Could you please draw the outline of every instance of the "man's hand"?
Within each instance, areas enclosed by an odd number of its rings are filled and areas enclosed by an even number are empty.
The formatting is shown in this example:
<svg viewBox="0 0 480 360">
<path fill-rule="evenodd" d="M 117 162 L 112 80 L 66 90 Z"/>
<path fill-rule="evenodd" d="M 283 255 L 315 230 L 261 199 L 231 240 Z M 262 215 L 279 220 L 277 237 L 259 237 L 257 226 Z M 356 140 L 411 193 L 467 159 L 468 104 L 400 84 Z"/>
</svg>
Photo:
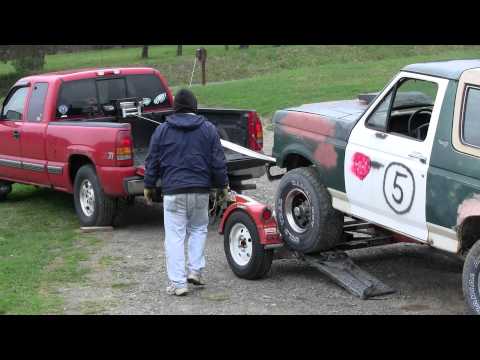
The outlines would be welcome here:
<svg viewBox="0 0 480 360">
<path fill-rule="evenodd" d="M 228 186 L 224 188 L 223 188 L 221 192 L 219 193 L 218 198 L 218 202 L 222 204 L 227 202 L 228 200 L 229 192 L 230 190 Z"/>
<path fill-rule="evenodd" d="M 153 189 L 145 188 L 144 191 L 144 197 L 146 201 L 147 205 L 152 205 L 153 203 L 153 197 L 155 193 L 155 190 Z"/>
</svg>

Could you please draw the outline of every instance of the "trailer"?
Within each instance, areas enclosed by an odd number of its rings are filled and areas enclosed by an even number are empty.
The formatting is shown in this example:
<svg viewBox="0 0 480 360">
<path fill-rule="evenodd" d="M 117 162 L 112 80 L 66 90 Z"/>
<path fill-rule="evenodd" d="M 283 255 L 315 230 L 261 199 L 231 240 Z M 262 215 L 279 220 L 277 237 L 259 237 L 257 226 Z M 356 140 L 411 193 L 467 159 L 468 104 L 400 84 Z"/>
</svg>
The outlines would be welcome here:
<svg viewBox="0 0 480 360">
<path fill-rule="evenodd" d="M 230 191 L 227 205 L 212 211 L 212 216 L 217 211 L 220 218 L 218 230 L 220 234 L 224 235 L 224 249 L 228 264 L 235 275 L 244 279 L 253 280 L 265 277 L 271 268 L 273 261 L 281 259 L 294 259 L 305 263 L 316 269 L 353 295 L 363 299 L 392 294 L 395 290 L 358 266 L 347 253 L 347 251 L 386 245 L 401 242 L 411 242 L 408 238 L 384 230 L 370 223 L 354 218 L 345 218 L 343 230 L 343 242 L 331 249 L 313 254 L 305 254 L 290 248 L 283 240 L 277 224 L 274 212 L 270 207 L 246 195 Z M 282 175 L 271 175 L 270 169 L 275 165 L 275 159 L 263 156 L 269 179 L 273 181 L 279 179 Z"/>
</svg>

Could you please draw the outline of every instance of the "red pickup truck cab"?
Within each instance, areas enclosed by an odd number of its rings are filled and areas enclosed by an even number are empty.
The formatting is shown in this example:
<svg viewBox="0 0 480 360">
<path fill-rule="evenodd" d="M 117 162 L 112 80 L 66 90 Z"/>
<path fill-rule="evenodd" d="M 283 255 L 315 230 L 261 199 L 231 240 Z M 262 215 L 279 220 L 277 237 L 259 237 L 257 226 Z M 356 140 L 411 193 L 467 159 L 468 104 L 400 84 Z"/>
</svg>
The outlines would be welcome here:
<svg viewBox="0 0 480 360">
<path fill-rule="evenodd" d="M 22 78 L 15 83 L 5 98 L 0 115 L 0 201 L 5 200 L 14 183 L 31 184 L 74 194 L 75 209 L 82 225 L 87 226 L 103 226 L 112 224 L 119 198 L 130 198 L 143 194 L 143 179 L 144 163 L 150 139 L 157 125 L 137 118 L 120 119 L 111 112 L 113 100 L 133 97 L 143 99 L 143 115 L 161 123 L 172 111 L 173 97 L 165 79 L 157 70 L 150 68 L 116 68 L 112 69 L 88 69 L 50 73 Z M 247 110 L 213 109 L 199 109 L 199 113 L 216 125 L 222 138 L 257 151 L 262 151 L 262 127 L 256 111 Z M 262 169 L 241 156 L 226 152 L 231 181 L 247 179 L 263 175 Z"/>
</svg>

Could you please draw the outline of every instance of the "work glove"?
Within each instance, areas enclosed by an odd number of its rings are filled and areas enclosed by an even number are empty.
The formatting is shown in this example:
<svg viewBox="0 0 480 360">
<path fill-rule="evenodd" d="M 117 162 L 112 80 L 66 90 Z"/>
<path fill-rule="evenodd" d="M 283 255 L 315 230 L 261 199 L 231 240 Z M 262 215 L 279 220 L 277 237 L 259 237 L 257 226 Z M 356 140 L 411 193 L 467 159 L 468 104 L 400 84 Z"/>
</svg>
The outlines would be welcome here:
<svg viewBox="0 0 480 360">
<path fill-rule="evenodd" d="M 229 194 L 230 190 L 228 186 L 224 188 L 223 188 L 221 192 L 219 193 L 218 198 L 218 203 L 222 204 L 223 206 L 224 204 L 226 205 L 227 200 L 228 202 Z"/>
<path fill-rule="evenodd" d="M 152 205 L 153 203 L 153 197 L 155 193 L 155 191 L 154 189 L 146 188 L 144 190 L 144 197 L 146 201 L 147 205 Z"/>
</svg>

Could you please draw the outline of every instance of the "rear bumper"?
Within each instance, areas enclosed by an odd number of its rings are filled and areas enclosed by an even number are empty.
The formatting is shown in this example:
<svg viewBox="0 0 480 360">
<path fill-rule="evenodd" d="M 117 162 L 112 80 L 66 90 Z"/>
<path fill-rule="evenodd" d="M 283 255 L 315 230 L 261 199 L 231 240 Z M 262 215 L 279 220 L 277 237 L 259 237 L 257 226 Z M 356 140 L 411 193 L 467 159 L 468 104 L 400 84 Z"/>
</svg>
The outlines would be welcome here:
<svg viewBox="0 0 480 360">
<path fill-rule="evenodd" d="M 263 176 L 266 172 L 266 168 L 265 165 L 259 165 L 261 166 L 257 166 L 248 168 L 243 168 L 232 170 L 234 169 L 229 169 L 228 173 L 229 177 L 238 177 L 244 179 L 258 178 Z"/>
<path fill-rule="evenodd" d="M 246 180 L 263 176 L 266 172 L 265 166 L 258 166 L 253 168 L 237 170 L 228 173 L 230 180 L 232 186 L 240 184 L 242 180 Z M 136 175 L 134 176 L 130 176 L 123 179 L 123 191 L 126 195 L 131 196 L 138 196 L 143 195 L 144 191 L 144 177 Z M 157 183 L 157 187 L 161 186 Z"/>
<path fill-rule="evenodd" d="M 139 176 L 132 176 L 134 177 L 129 177 L 124 179 L 123 182 L 123 186 L 125 193 L 129 195 L 130 196 L 134 196 L 143 195 L 144 191 L 144 178 Z"/>
<path fill-rule="evenodd" d="M 136 167 L 97 167 L 96 170 L 100 180 L 102 187 L 106 195 L 113 197 L 124 197 L 130 195 L 125 190 L 123 183 L 124 183 L 124 179 L 129 178 L 135 175 L 136 171 Z"/>
</svg>

